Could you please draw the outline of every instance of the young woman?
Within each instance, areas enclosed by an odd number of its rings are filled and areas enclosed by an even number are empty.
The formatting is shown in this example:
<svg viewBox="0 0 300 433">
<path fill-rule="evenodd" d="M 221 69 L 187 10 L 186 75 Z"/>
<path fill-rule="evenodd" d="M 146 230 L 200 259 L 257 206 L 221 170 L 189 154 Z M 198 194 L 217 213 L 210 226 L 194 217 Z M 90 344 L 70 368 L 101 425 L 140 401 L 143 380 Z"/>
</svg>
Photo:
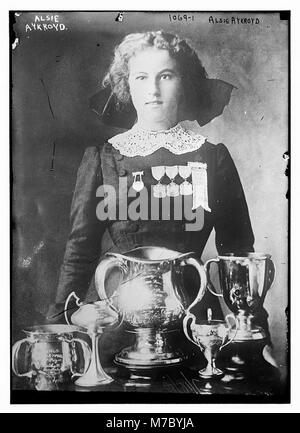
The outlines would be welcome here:
<svg viewBox="0 0 300 433">
<path fill-rule="evenodd" d="M 55 305 L 50 308 L 49 317 L 62 310 L 67 297 L 73 290 L 82 299 L 89 301 L 97 298 L 93 278 L 96 267 L 103 255 L 108 252 L 124 252 L 139 246 L 161 246 L 182 252 L 194 251 L 200 258 L 211 231 L 215 229 L 218 254 L 229 252 L 253 251 L 254 239 L 243 189 L 236 168 L 225 144 L 211 144 L 206 138 L 185 129 L 180 122 L 186 120 L 202 119 L 207 111 L 214 103 L 206 72 L 196 53 L 186 42 L 177 36 L 158 31 L 128 35 L 116 49 L 114 58 L 103 83 L 111 94 L 102 114 L 102 119 L 112 123 L 112 116 L 119 120 L 132 119 L 131 128 L 94 147 L 87 147 L 79 170 L 71 210 L 71 229 L 62 266 Z M 208 293 L 201 302 L 200 313 L 204 315 L 208 307 L 212 306 L 216 318 L 222 314 L 217 300 Z M 187 290 L 193 293 L 197 286 L 193 281 L 191 273 L 187 277 Z M 159 203 L 158 209 L 153 219 L 153 208 Z M 138 195 L 140 200 L 138 205 L 135 201 Z M 101 185 L 106 190 L 102 195 Z"/>
</svg>

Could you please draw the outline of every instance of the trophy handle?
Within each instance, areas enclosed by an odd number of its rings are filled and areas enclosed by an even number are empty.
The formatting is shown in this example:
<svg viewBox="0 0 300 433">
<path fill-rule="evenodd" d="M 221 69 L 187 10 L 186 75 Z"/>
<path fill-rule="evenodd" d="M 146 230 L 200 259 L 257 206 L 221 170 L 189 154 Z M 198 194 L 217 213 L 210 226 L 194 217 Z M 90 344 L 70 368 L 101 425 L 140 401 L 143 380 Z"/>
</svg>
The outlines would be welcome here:
<svg viewBox="0 0 300 433">
<path fill-rule="evenodd" d="M 196 320 L 196 318 L 192 313 L 188 313 L 183 320 L 183 329 L 185 334 L 189 341 L 190 341 L 194 344 L 199 348 L 199 346 L 189 335 L 187 327 L 188 322 L 191 318 L 192 322 L 192 324 L 195 324 Z"/>
<path fill-rule="evenodd" d="M 83 373 L 78 373 L 73 370 L 73 366 L 71 362 L 71 368 L 72 378 L 78 376 L 83 376 L 87 371 L 91 363 L 91 351 L 89 346 L 86 342 L 81 339 L 77 338 L 73 338 L 72 340 L 68 341 L 68 343 L 76 342 L 80 344 L 81 347 L 83 352 L 84 362 L 84 369 Z"/>
<path fill-rule="evenodd" d="M 207 284 L 207 278 L 205 270 L 203 265 L 201 261 L 193 257 L 189 257 L 187 258 L 183 258 L 182 263 L 184 265 L 190 265 L 195 267 L 198 272 L 200 279 L 200 286 L 199 290 L 195 299 L 190 305 L 187 310 L 189 312 L 190 309 L 199 302 L 200 302 L 204 295 L 206 290 Z"/>
<path fill-rule="evenodd" d="M 229 344 L 235 339 L 238 329 L 238 322 L 236 318 L 233 314 L 228 314 L 227 316 L 226 314 L 225 320 L 228 325 L 230 329 L 229 330 L 233 329 L 233 327 L 230 323 L 228 319 L 231 318 L 233 318 L 235 326 L 235 332 L 233 336 L 225 343 L 228 333 L 225 335 L 221 346 L 219 350 L 221 350 Z"/>
<path fill-rule="evenodd" d="M 266 278 L 266 282 L 265 287 L 266 287 L 264 295 L 263 294 L 263 299 L 268 291 L 270 290 L 274 282 L 276 275 L 276 267 L 274 263 L 269 256 L 266 261 L 267 267 Z"/>
<path fill-rule="evenodd" d="M 13 345 L 12 350 L 12 369 L 15 375 L 19 377 L 27 377 L 31 378 L 33 371 L 31 370 L 25 373 L 19 373 L 17 365 L 18 363 L 18 355 L 22 344 L 25 343 L 30 344 L 30 342 L 27 337 L 23 339 L 18 341 Z"/>
<path fill-rule="evenodd" d="M 76 305 L 79 307 L 81 307 L 83 304 L 83 302 L 80 302 L 80 298 L 78 297 L 74 291 L 70 293 L 66 300 L 64 307 L 64 314 L 66 322 L 68 325 L 72 325 L 71 324 L 68 317 L 68 305 L 72 297 L 74 297 L 76 301 Z"/>
<path fill-rule="evenodd" d="M 219 294 L 212 289 L 214 287 L 210 279 L 210 267 L 211 263 L 219 263 L 219 259 L 217 258 L 215 259 L 211 259 L 206 262 L 204 266 L 205 271 L 207 276 L 207 287 L 209 291 L 209 292 L 218 297 L 223 297 L 223 294 Z"/>
<path fill-rule="evenodd" d="M 120 313 L 112 304 L 108 298 L 107 294 L 105 290 L 105 279 L 108 272 L 114 268 L 119 268 L 125 276 L 126 269 L 125 265 L 122 259 L 116 256 L 109 256 L 101 260 L 96 269 L 95 274 L 95 283 L 96 289 L 101 300 L 109 300 L 109 304 L 112 309 L 119 314 Z"/>
</svg>

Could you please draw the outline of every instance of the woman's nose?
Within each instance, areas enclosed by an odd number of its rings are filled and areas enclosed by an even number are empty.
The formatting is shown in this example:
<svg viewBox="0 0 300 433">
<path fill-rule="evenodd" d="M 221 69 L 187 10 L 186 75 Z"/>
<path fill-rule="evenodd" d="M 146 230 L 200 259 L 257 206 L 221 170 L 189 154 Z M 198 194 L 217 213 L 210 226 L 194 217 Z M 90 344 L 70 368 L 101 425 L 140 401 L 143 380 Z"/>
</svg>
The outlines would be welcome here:
<svg viewBox="0 0 300 433">
<path fill-rule="evenodd" d="M 155 79 L 153 79 L 148 81 L 148 88 L 147 90 L 149 95 L 154 95 L 156 96 L 160 94 L 160 90 L 158 81 Z"/>
</svg>

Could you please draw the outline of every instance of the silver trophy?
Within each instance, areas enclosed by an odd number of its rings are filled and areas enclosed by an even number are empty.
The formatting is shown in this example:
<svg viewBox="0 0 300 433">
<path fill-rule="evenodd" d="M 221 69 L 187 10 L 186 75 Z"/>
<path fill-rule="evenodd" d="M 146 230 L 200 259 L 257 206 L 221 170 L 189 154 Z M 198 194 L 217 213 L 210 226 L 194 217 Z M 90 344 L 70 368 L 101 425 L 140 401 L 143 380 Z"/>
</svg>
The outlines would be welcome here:
<svg viewBox="0 0 300 433">
<path fill-rule="evenodd" d="M 183 321 L 183 327 L 186 337 L 199 348 L 202 350 L 207 361 L 206 367 L 198 372 L 200 377 L 207 379 L 215 378 L 223 376 L 224 372 L 216 366 L 216 359 L 218 354 L 222 349 L 233 341 L 235 333 L 232 334 L 230 339 L 229 336 L 231 327 L 229 322 L 220 320 L 213 320 L 212 317 L 211 309 L 208 309 L 208 316 L 207 320 L 202 320 L 196 323 L 196 317 L 191 313 L 189 311 Z M 189 323 L 190 319 L 192 323 Z"/>
<path fill-rule="evenodd" d="M 12 352 L 12 369 L 15 375 L 28 378 L 31 385 L 38 390 L 57 390 L 66 384 L 70 384 L 72 378 L 85 375 L 91 363 L 91 352 L 87 343 L 81 339 L 73 337 L 75 333 L 82 332 L 82 329 L 71 325 L 55 324 L 57 325 L 46 325 L 34 326 L 24 329 L 27 338 L 18 341 L 13 345 Z M 80 350 L 84 356 L 79 356 Z"/>
<path fill-rule="evenodd" d="M 186 356 L 174 341 L 175 334 L 182 328 L 182 321 L 188 306 L 187 296 L 183 283 L 183 268 L 188 265 L 196 267 L 201 281 L 197 297 L 195 302 L 201 301 L 206 289 L 206 276 L 203 266 L 200 261 L 193 257 L 191 253 L 181 253 L 164 248 L 154 247 L 140 247 L 123 254 L 107 254 L 98 266 L 95 275 L 96 288 L 101 299 L 110 299 L 115 310 L 119 312 L 126 327 L 127 332 L 133 333 L 136 337 L 134 345 L 123 349 L 115 357 L 115 363 L 130 369 L 150 369 L 154 367 L 162 367 L 180 363 L 185 360 Z M 109 293 L 109 286 L 105 278 L 112 272 L 119 275 L 119 281 L 113 293 Z"/>
<path fill-rule="evenodd" d="M 254 319 L 262 309 L 263 304 L 266 294 L 271 287 L 275 277 L 275 266 L 269 254 L 257 253 L 244 253 L 240 255 L 226 254 L 210 260 L 205 263 L 205 268 L 208 280 L 208 288 L 213 295 L 223 297 L 228 308 L 232 311 L 234 319 L 237 324 L 234 340 L 238 342 L 260 340 L 264 339 L 266 335 L 263 328 L 254 324 Z M 210 265 L 215 262 L 218 266 L 221 291 L 220 294 L 215 291 L 209 277 Z"/>
<path fill-rule="evenodd" d="M 112 377 L 106 373 L 101 364 L 100 355 L 100 349 L 99 344 L 102 334 L 106 331 L 120 325 L 119 316 L 112 307 L 109 300 L 98 301 L 88 304 L 83 303 L 73 291 L 66 300 L 64 309 L 66 322 L 69 324 L 70 322 L 68 317 L 69 303 L 72 298 L 76 299 L 76 304 L 79 308 L 71 317 L 71 322 L 81 328 L 82 332 L 86 333 L 91 338 L 91 361 L 89 367 L 81 377 L 75 381 L 75 385 L 83 387 L 93 387 L 108 384 L 113 381 Z"/>
</svg>

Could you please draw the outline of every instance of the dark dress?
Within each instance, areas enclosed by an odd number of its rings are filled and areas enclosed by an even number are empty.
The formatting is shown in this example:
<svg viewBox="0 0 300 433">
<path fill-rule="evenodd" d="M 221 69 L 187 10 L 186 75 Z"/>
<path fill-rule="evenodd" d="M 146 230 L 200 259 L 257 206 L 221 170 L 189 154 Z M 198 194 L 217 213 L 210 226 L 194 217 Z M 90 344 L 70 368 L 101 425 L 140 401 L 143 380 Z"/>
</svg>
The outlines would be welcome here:
<svg viewBox="0 0 300 433">
<path fill-rule="evenodd" d="M 89 301 L 99 299 L 94 286 L 93 276 L 100 259 L 107 252 L 125 252 L 139 246 L 151 245 L 165 247 L 182 252 L 194 251 L 197 257 L 201 258 L 202 253 L 211 232 L 215 228 L 216 246 L 218 253 L 253 251 L 254 238 L 245 197 L 237 170 L 228 150 L 224 144 L 215 145 L 205 141 L 197 151 L 176 155 L 163 147 L 148 156 L 126 157 L 107 142 L 102 145 L 87 148 L 78 171 L 75 189 L 71 207 L 71 229 L 61 270 L 55 305 L 52 305 L 48 313 L 48 318 L 63 310 L 65 300 L 73 290 L 83 300 Z M 97 218 L 96 211 L 97 206 L 102 199 L 96 196 L 96 190 L 101 185 L 112 185 L 118 191 L 120 178 L 127 179 L 129 188 L 132 184 L 132 172 L 144 171 L 143 181 L 148 190 L 157 182 L 152 176 L 150 167 L 162 165 L 176 165 L 187 164 L 189 161 L 207 163 L 207 180 L 208 202 L 211 212 L 203 211 L 203 227 L 197 231 L 186 230 L 186 219 L 176 220 L 171 211 L 170 220 L 134 220 L 118 218 L 119 210 L 124 205 L 123 200 L 129 200 L 124 193 L 117 194 L 116 220 L 101 221 Z M 199 306 L 199 315 L 204 316 L 208 307 L 213 307 L 215 319 L 223 316 L 218 299 L 207 292 Z M 192 271 L 188 271 L 185 276 L 187 289 L 190 293 L 192 302 L 198 284 Z"/>
<path fill-rule="evenodd" d="M 216 247 L 219 254 L 231 252 L 253 251 L 254 238 L 244 193 L 235 165 L 226 146 L 222 144 L 214 145 L 206 141 L 198 150 L 180 155 L 176 155 L 163 148 L 145 157 L 126 157 L 112 147 L 111 143 L 87 148 L 77 173 L 77 179 L 71 207 L 71 229 L 61 270 L 56 299 L 56 309 L 61 308 L 69 293 L 75 291 L 81 299 L 92 297 L 97 298 L 90 287 L 95 269 L 101 257 L 108 252 L 125 252 L 135 247 L 148 245 L 161 246 L 182 252 L 194 251 L 200 259 L 211 230 L 215 228 Z M 144 170 L 143 182 L 147 188 L 156 183 L 151 173 L 151 166 L 185 164 L 190 161 L 206 162 L 207 168 L 208 202 L 211 212 L 204 211 L 204 224 L 200 231 L 186 231 L 186 224 L 190 222 L 183 217 L 181 221 L 175 220 L 170 214 L 170 220 L 118 220 L 101 221 L 97 218 L 96 208 L 102 198 L 96 197 L 96 190 L 101 185 L 112 185 L 117 192 L 117 200 L 116 217 L 123 201 L 127 199 L 123 193 L 118 198 L 119 178 L 127 177 L 129 188 L 132 184 L 132 172 Z"/>
</svg>

